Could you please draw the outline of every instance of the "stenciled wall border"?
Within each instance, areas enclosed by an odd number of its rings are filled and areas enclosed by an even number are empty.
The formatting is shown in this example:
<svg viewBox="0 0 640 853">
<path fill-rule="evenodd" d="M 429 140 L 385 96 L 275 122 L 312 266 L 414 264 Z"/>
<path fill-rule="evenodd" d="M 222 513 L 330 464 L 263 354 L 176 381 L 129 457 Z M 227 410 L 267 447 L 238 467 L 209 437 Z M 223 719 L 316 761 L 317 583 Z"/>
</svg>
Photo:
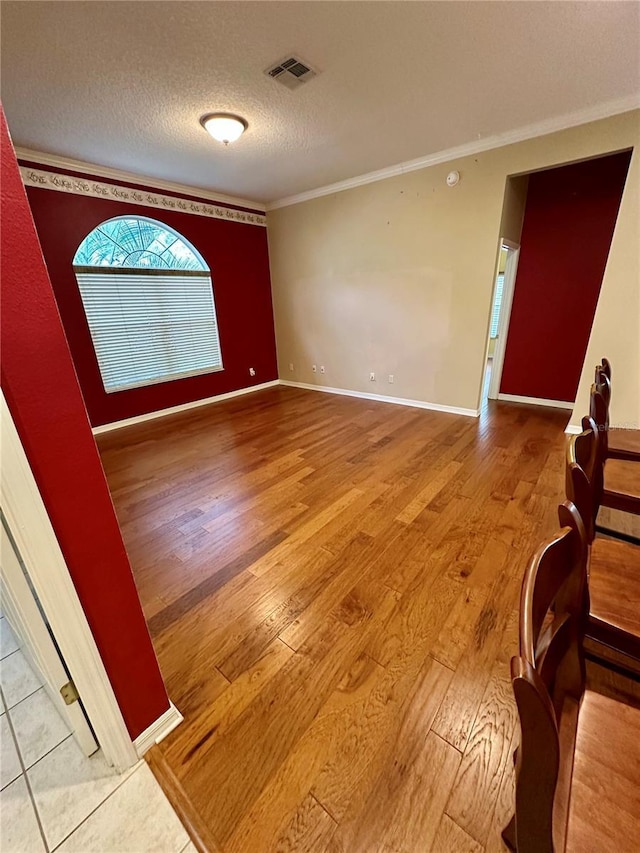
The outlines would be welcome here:
<svg viewBox="0 0 640 853">
<path fill-rule="evenodd" d="M 266 217 L 262 214 L 236 210 L 218 204 L 192 201 L 146 190 L 138 190 L 110 183 L 106 183 L 91 179 L 86 179 L 24 166 L 19 166 L 24 185 L 98 198 L 104 198 L 159 209 L 168 209 L 213 218 L 266 227 Z"/>
</svg>

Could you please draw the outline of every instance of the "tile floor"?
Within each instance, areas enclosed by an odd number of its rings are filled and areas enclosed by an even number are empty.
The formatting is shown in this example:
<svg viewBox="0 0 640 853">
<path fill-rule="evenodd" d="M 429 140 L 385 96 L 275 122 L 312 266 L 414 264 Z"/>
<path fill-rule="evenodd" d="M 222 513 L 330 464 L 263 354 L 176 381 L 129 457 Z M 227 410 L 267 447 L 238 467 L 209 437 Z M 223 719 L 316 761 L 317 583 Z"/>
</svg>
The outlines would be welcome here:
<svg viewBox="0 0 640 853">
<path fill-rule="evenodd" d="M 59 715 L 39 679 L 30 668 L 6 619 L 0 616 L 0 778 L 0 851 L 6 853 L 196 853 L 193 844 L 145 762 L 141 761 L 124 774 L 116 775 L 99 752 L 89 758 L 84 756 Z"/>
</svg>

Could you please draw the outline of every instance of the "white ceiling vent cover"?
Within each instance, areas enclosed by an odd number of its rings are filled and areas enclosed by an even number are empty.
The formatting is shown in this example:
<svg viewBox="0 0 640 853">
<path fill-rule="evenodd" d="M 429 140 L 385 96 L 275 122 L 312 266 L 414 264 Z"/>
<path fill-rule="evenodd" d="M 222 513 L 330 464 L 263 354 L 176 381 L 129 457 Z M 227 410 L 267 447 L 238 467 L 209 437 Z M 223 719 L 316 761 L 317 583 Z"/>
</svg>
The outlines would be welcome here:
<svg viewBox="0 0 640 853">
<path fill-rule="evenodd" d="M 290 56 L 266 69 L 264 73 L 269 77 L 281 83 L 289 89 L 294 90 L 316 76 L 316 72 L 305 62 L 298 57 L 294 56 Z"/>
</svg>

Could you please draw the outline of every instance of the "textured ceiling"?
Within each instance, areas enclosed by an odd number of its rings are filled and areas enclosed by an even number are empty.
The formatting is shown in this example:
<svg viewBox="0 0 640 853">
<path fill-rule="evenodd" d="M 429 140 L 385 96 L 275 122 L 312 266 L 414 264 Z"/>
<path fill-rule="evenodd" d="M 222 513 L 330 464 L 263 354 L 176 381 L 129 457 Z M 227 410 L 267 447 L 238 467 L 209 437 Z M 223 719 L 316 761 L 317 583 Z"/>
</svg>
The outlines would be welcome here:
<svg viewBox="0 0 640 853">
<path fill-rule="evenodd" d="M 637 94 L 640 89 L 640 3 L 634 2 L 154 2 L 2 2 L 2 98 L 16 145 L 267 202 L 425 155 Z M 201 114 L 219 110 L 236 112 L 247 118 L 250 128 L 238 143 L 226 149 L 211 140 L 198 123 Z M 263 76 L 265 67 L 293 51 L 322 73 L 294 92 Z"/>
</svg>

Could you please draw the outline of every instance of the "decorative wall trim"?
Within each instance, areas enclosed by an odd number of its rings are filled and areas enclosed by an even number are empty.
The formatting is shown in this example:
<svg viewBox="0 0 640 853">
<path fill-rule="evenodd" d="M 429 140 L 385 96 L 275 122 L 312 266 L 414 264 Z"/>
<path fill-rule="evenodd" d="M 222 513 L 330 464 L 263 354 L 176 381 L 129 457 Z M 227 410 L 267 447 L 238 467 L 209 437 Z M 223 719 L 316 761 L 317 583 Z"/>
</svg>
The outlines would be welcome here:
<svg viewBox="0 0 640 853">
<path fill-rule="evenodd" d="M 368 393 L 324 386 L 315 385 L 284 380 L 280 380 L 280 385 L 352 397 L 375 401 L 448 413 L 472 417 L 478 417 L 481 412 L 477 409 L 471 409 L 444 405 L 422 401 Z"/>
<path fill-rule="evenodd" d="M 564 431 L 566 435 L 577 435 L 582 432 L 582 428 L 580 425 L 572 424 L 570 421 Z"/>
<path fill-rule="evenodd" d="M 169 708 L 134 740 L 134 746 L 138 756 L 140 759 L 153 746 L 157 744 L 161 741 L 183 721 L 183 716 L 171 702 Z"/>
<path fill-rule="evenodd" d="M 296 204 L 349 189 L 365 185 L 407 173 L 527 140 L 592 122 L 640 108 L 640 95 L 631 95 L 578 111 L 470 142 L 425 156 L 314 189 L 270 202 L 266 206 L 267 211 Z"/>
<path fill-rule="evenodd" d="M 531 397 L 499 393 L 498 400 L 506 402 L 525 403 L 523 404 L 551 407 L 565 409 L 572 411 L 575 406 L 575 402 L 562 401 L 558 400 Z"/>
<path fill-rule="evenodd" d="M 102 177 L 116 182 L 121 181 L 145 186 L 153 191 L 164 190 L 179 195 L 194 196 L 222 204 L 226 203 L 263 212 L 266 204 L 257 201 L 233 196 L 197 187 L 151 177 L 87 162 L 22 147 L 16 147 L 16 153 L 17 159 L 52 167 L 58 169 L 73 171 L 97 177 Z"/>
<path fill-rule="evenodd" d="M 97 198 L 104 198 L 161 210 L 170 210 L 253 225 L 266 227 L 266 217 L 262 214 L 236 210 L 219 204 L 195 201 L 168 196 L 148 190 L 138 190 L 111 183 L 104 183 L 91 179 L 86 179 L 38 169 L 26 166 L 19 166 L 24 185 Z"/>
<path fill-rule="evenodd" d="M 159 418 L 229 399 L 279 385 L 280 381 L 276 379 L 271 381 L 210 397 L 144 414 L 98 426 L 92 429 L 94 436 Z"/>
</svg>

